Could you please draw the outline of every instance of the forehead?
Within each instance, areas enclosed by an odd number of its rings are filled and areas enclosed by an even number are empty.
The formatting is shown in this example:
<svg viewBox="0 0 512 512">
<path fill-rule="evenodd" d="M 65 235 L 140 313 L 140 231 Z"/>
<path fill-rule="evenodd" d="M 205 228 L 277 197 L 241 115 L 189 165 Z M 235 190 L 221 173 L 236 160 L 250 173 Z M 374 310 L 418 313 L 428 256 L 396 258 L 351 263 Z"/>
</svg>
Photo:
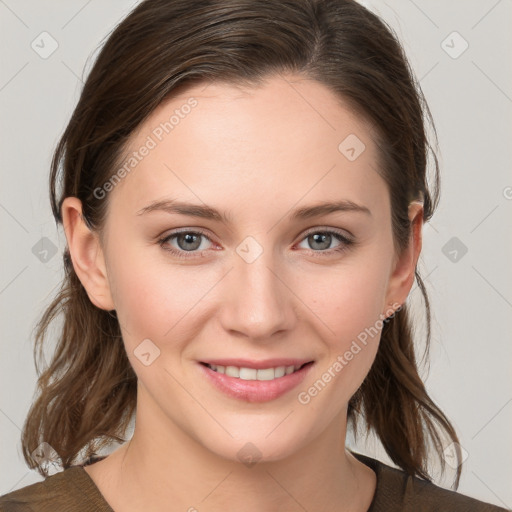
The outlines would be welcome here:
<svg viewBox="0 0 512 512">
<path fill-rule="evenodd" d="M 340 98 L 319 82 L 291 76 L 270 78 L 260 87 L 243 87 L 227 83 L 199 84 L 184 90 L 159 106 L 132 136 L 123 163 L 131 158 L 133 167 L 125 165 L 127 177 L 116 186 L 111 198 L 115 203 L 117 195 L 135 211 L 147 205 L 148 201 L 170 197 L 212 204 L 232 202 L 248 210 L 250 205 L 264 209 L 279 202 L 290 207 L 303 198 L 309 202 L 346 197 L 357 202 L 386 206 L 385 185 L 378 173 L 378 157 L 375 144 L 364 120 L 348 107 Z"/>
</svg>

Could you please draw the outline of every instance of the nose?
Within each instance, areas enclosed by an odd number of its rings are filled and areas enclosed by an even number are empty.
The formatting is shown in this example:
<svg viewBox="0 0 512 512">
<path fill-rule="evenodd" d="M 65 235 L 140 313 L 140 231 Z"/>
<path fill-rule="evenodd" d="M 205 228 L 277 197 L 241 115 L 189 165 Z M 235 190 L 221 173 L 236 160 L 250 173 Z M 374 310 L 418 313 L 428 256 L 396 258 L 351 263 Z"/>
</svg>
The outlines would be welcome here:
<svg viewBox="0 0 512 512">
<path fill-rule="evenodd" d="M 234 255 L 234 266 L 226 277 L 225 288 L 226 300 L 223 301 L 220 316 L 222 326 L 227 332 L 259 342 L 271 341 L 276 334 L 291 330 L 297 321 L 295 309 L 297 299 L 293 292 L 286 283 L 286 278 L 283 266 L 275 263 L 271 250 L 265 250 L 253 261 L 247 260 L 237 254 Z"/>
</svg>

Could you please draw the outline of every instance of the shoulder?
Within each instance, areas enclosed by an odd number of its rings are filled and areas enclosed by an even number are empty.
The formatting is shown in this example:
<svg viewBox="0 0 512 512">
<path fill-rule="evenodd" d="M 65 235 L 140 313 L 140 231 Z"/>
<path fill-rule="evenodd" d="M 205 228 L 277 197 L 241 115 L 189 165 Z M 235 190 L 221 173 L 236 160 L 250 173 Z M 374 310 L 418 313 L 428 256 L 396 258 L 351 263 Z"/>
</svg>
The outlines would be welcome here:
<svg viewBox="0 0 512 512">
<path fill-rule="evenodd" d="M 52 512 L 62 510 L 68 512 L 79 512 L 93 510 L 112 512 L 99 498 L 94 484 L 85 471 L 82 466 L 74 466 L 53 475 L 49 476 L 44 480 L 13 491 L 0 497 L 0 512 Z"/>
<path fill-rule="evenodd" d="M 359 460 L 373 469 L 377 476 L 377 485 L 372 505 L 368 512 L 445 512 L 500 512 L 507 511 L 507 509 L 487 503 L 452 490 L 443 488 L 423 479 L 409 475 L 401 469 L 394 468 L 378 460 L 356 453 L 352 452 Z"/>
<path fill-rule="evenodd" d="M 440 487 L 428 481 L 407 474 L 403 471 L 387 466 L 388 470 L 385 470 L 390 477 L 387 482 L 387 493 L 389 497 L 395 496 L 399 496 L 403 504 L 403 508 L 398 510 L 409 510 L 431 512 L 437 511 L 464 512 L 491 512 L 506 511 L 506 509 L 500 507 L 454 491 Z"/>
</svg>

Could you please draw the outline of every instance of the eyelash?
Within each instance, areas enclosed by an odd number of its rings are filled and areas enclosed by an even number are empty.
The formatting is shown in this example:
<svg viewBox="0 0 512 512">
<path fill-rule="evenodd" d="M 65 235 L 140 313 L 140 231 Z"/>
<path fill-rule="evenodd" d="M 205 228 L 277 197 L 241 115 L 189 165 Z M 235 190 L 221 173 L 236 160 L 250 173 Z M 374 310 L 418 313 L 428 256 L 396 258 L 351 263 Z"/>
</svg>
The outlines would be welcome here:
<svg viewBox="0 0 512 512">
<path fill-rule="evenodd" d="M 329 229 L 316 229 L 306 233 L 301 241 L 314 234 L 327 234 L 332 235 L 339 241 L 343 243 L 334 249 L 314 251 L 310 249 L 310 253 L 316 257 L 326 257 L 331 256 L 336 253 L 342 253 L 349 250 L 352 247 L 356 245 L 356 241 L 347 237 L 336 231 Z M 200 230 L 195 231 L 189 230 L 182 230 L 171 234 L 159 239 L 158 242 L 163 249 L 169 252 L 174 256 L 185 259 L 196 258 L 199 253 L 192 251 L 187 252 L 182 250 L 177 250 L 164 245 L 174 238 L 181 234 L 191 234 L 205 236 L 210 242 L 211 240 L 206 233 Z"/>
</svg>

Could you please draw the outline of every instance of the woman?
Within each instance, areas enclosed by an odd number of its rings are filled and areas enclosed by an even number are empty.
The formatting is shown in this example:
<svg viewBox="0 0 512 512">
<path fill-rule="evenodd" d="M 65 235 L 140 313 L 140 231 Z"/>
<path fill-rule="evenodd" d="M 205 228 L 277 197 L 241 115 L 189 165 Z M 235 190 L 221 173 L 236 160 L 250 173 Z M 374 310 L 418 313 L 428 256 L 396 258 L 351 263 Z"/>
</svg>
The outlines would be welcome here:
<svg viewBox="0 0 512 512">
<path fill-rule="evenodd" d="M 55 356 L 39 379 L 40 395 L 30 411 L 23 430 L 23 452 L 28 465 L 47 476 L 45 465 L 55 457 L 65 470 L 0 498 L 0 510 L 98 510 L 124 512 L 145 510 L 344 511 L 439 510 L 505 510 L 435 485 L 431 480 L 432 459 L 450 445 L 461 461 L 457 435 L 449 420 L 428 395 L 418 373 L 406 300 L 416 277 L 429 313 L 428 297 L 416 268 L 422 245 L 422 224 L 431 218 L 438 201 L 437 159 L 433 191 L 427 185 L 426 166 L 430 146 L 424 128 L 430 114 L 399 44 L 382 20 L 350 0 L 228 1 L 145 0 L 110 35 L 88 77 L 79 102 L 54 155 L 50 181 L 53 212 L 66 233 L 65 278 L 60 292 L 41 320 L 37 340 L 42 343 L 54 318 L 64 316 Z M 345 448 L 347 427 L 359 421 L 375 432 L 398 469 Z M 134 435 L 109 456 L 93 457 L 99 450 L 122 438 L 135 412 Z"/>
</svg>

